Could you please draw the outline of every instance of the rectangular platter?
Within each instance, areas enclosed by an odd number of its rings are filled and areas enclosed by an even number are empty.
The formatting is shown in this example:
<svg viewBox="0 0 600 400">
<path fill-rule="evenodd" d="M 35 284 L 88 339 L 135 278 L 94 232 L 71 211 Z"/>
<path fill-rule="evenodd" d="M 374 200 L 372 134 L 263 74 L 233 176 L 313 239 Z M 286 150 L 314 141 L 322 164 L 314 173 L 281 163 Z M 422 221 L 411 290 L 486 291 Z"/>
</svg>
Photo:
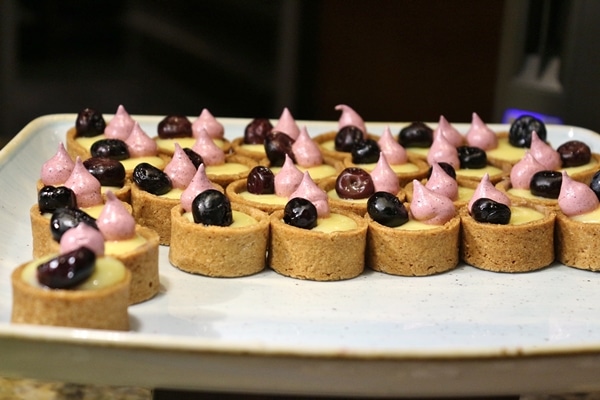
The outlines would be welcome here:
<svg viewBox="0 0 600 400">
<path fill-rule="evenodd" d="M 232 279 L 218 279 L 186 274 L 170 266 L 167 247 L 160 248 L 160 294 L 152 300 L 130 307 L 132 331 L 123 333 L 10 324 L 11 301 L 10 273 L 16 266 L 31 259 L 31 233 L 28 210 L 36 201 L 35 185 L 42 163 L 52 156 L 74 122 L 76 114 L 45 115 L 29 123 L 0 153 L 0 353 L 0 375 L 85 383 L 242 392 L 315 395 L 420 396 L 574 392 L 600 390 L 600 274 L 574 269 L 557 263 L 537 272 L 518 274 L 491 273 L 463 264 L 448 273 L 427 277 L 397 277 L 369 271 L 352 280 L 336 282 L 312 282 L 283 277 L 268 269 L 254 276 Z M 555 147 L 572 138 L 586 142 L 594 152 L 600 152 L 600 135 L 579 127 L 548 125 L 548 141 Z M 220 119 L 230 140 L 241 136 L 249 119 Z M 299 121 L 313 136 L 337 129 L 337 122 Z M 133 116 L 150 136 L 155 136 L 160 116 Z M 366 122 L 370 132 L 380 135 L 387 124 L 395 134 L 406 122 Z M 496 132 L 507 131 L 508 126 L 489 124 Z M 453 124 L 460 131 L 465 133 L 470 124 Z"/>
</svg>

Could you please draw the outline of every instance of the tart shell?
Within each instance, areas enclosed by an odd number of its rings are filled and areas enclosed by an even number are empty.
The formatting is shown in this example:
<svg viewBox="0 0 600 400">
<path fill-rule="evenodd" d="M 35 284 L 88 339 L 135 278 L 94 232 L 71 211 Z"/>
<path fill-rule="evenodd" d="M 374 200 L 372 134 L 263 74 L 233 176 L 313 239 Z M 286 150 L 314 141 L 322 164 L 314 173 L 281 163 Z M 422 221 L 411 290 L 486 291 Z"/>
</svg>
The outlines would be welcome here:
<svg viewBox="0 0 600 400">
<path fill-rule="evenodd" d="M 11 322 L 17 323 L 95 329 L 118 330 L 124 331 L 129 329 L 129 318 L 128 311 L 131 274 L 127 269 L 125 279 L 121 282 L 106 288 L 95 290 L 74 290 L 48 289 L 32 286 L 22 279 L 22 272 L 28 263 L 25 263 L 16 268 L 11 275 L 11 280 L 13 292 L 13 300 Z"/>
<path fill-rule="evenodd" d="M 255 274 L 265 269 L 267 248 L 269 235 L 269 219 L 267 214 L 257 209 L 236 203 L 231 203 L 232 210 L 239 211 L 252 217 L 258 222 L 249 226 L 235 228 L 216 226 L 207 226 L 190 221 L 184 214 L 183 208 L 179 205 L 171 209 L 172 242 L 169 251 L 169 261 L 176 267 L 186 272 L 214 277 L 239 277 Z"/>
<path fill-rule="evenodd" d="M 587 223 L 573 220 L 558 210 L 556 216 L 556 257 L 558 261 L 565 265 L 576 268 L 593 271 L 600 271 L 600 258 L 597 251 L 600 247 L 600 224 L 594 223 Z"/>
</svg>

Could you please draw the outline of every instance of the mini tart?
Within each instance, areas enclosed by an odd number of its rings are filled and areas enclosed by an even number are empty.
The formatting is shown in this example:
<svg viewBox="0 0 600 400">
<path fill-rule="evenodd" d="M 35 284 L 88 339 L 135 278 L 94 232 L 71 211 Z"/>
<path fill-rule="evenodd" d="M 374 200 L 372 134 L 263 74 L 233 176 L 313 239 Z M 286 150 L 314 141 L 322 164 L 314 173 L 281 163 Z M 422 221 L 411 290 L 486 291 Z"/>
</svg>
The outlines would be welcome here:
<svg viewBox="0 0 600 400">
<path fill-rule="evenodd" d="M 559 169 L 559 171 L 566 171 L 572 179 L 583 183 L 589 185 L 594 175 L 600 168 L 600 154 L 592 153 L 591 157 L 590 162 L 581 166 L 573 167 L 568 167 Z"/>
<path fill-rule="evenodd" d="M 509 178 L 507 178 L 497 183 L 495 186 L 497 189 L 507 194 L 511 201 L 524 202 L 533 205 L 537 205 L 547 207 L 555 210 L 558 209 L 558 199 L 546 198 L 532 194 L 529 189 L 518 189 L 512 188 L 511 182 Z"/>
<path fill-rule="evenodd" d="M 231 142 L 231 146 L 233 153 L 242 156 L 250 158 L 259 162 L 267 158 L 264 146 L 264 144 L 245 144 L 243 136 L 235 139 Z"/>
<path fill-rule="evenodd" d="M 157 143 L 159 154 L 170 158 L 174 155 L 175 143 L 179 143 L 182 148 L 192 148 L 198 138 L 192 137 L 187 137 L 167 139 L 162 139 L 157 136 L 152 139 Z M 216 139 L 213 138 L 213 142 L 227 155 L 231 150 L 231 143 L 226 138 Z"/>
<path fill-rule="evenodd" d="M 159 235 L 152 229 L 137 225 L 135 233 L 145 239 L 141 244 L 131 249 L 120 250 L 118 242 L 114 241 L 105 241 L 105 253 L 121 261 L 131 273 L 130 298 L 130 304 L 136 304 L 150 299 L 158 293 L 160 284 L 159 279 L 159 264 L 158 260 L 159 252 Z"/>
<path fill-rule="evenodd" d="M 324 232 L 313 229 L 309 230 L 290 226 L 283 221 L 283 210 L 279 210 L 271 214 L 271 237 L 268 258 L 268 264 L 273 270 L 282 275 L 299 279 L 321 281 L 334 281 L 354 278 L 363 272 L 365 264 L 365 254 L 367 230 L 367 223 L 365 219 L 354 214 L 332 208 L 331 212 L 332 216 L 336 214 L 354 221 L 355 226 L 347 230 L 331 232 Z"/>
<path fill-rule="evenodd" d="M 458 182 L 458 199 L 453 201 L 456 209 L 466 206 L 472 197 L 474 193 L 477 186 L 478 182 L 469 180 L 469 181 Z M 412 201 L 413 191 L 413 183 L 409 182 L 404 186 L 403 191 L 405 193 L 406 199 L 408 202 Z M 427 181 L 426 178 L 420 182 L 425 185 Z"/>
<path fill-rule="evenodd" d="M 337 134 L 337 131 L 331 131 L 315 136 L 313 139 L 319 146 L 324 157 L 328 157 L 336 159 L 342 161 L 351 153 L 347 152 L 343 152 L 335 150 L 335 138 Z M 380 137 L 372 134 L 368 134 L 368 137 L 374 140 L 378 140 Z"/>
<path fill-rule="evenodd" d="M 252 168 L 258 165 L 258 164 L 255 160 L 235 154 L 231 154 L 226 156 L 225 164 L 219 165 L 207 166 L 205 167 L 206 175 L 210 181 L 224 188 L 226 188 L 231 183 L 240 179 L 246 179 Z"/>
<path fill-rule="evenodd" d="M 328 200 L 330 205 L 335 208 L 346 212 L 350 212 L 363 217 L 367 211 L 367 206 L 368 198 L 360 199 L 344 199 L 339 197 L 335 189 L 335 185 L 338 177 L 331 177 L 320 182 L 319 182 L 318 186 L 326 192 L 328 196 Z M 399 192 L 396 195 L 402 203 L 406 198 L 405 191 L 401 188 Z"/>
<path fill-rule="evenodd" d="M 249 220 L 249 224 L 242 226 L 209 226 L 195 223 L 185 212 L 181 206 L 172 207 L 171 214 L 172 239 L 169 251 L 169 260 L 172 265 L 186 272 L 214 277 L 240 277 L 255 274 L 265 269 L 269 232 L 269 219 L 267 214 L 257 209 L 236 203 L 231 203 L 235 225 L 237 218 Z"/>
<path fill-rule="evenodd" d="M 523 210 L 531 209 L 539 213 L 539 219 L 517 225 L 512 224 L 504 225 L 477 222 L 469 213 L 467 207 L 463 207 L 459 212 L 461 219 L 461 238 L 460 255 L 462 260 L 466 263 L 481 269 L 496 272 L 508 272 L 512 273 L 534 271 L 550 265 L 554 260 L 554 225 L 556 213 L 541 206 L 529 206 L 526 202 L 511 204 L 511 210 L 515 216 L 515 206 Z"/>
<path fill-rule="evenodd" d="M 117 198 L 123 202 L 130 203 L 131 191 L 131 182 L 127 179 L 122 187 L 118 187 L 102 186 L 101 189 L 103 201 L 106 201 L 106 192 L 110 190 L 114 193 Z M 40 178 L 37 182 L 37 191 L 39 192 L 44 186 Z M 61 186 L 59 185 L 52 185 L 55 186 Z"/>
<path fill-rule="evenodd" d="M 12 291 L 12 308 L 11 323 L 18 323 L 57 326 L 90 329 L 129 330 L 129 318 L 128 311 L 131 274 L 125 267 L 123 280 L 118 283 L 99 289 L 86 290 L 70 289 L 51 289 L 34 286 L 24 280 L 22 276 L 24 269 L 31 263 L 25 263 L 16 268 L 11 275 Z"/>
<path fill-rule="evenodd" d="M 399 165 L 390 165 L 390 167 L 396 174 L 399 180 L 400 186 L 403 186 L 415 179 L 421 180 L 427 176 L 429 170 L 429 166 L 425 160 L 421 158 L 410 155 L 409 154 L 407 163 Z M 352 162 L 352 156 L 349 156 L 344 159 L 344 168 L 351 167 L 358 167 L 370 173 L 371 173 L 376 166 L 376 163 L 366 164 L 356 164 Z"/>
<path fill-rule="evenodd" d="M 52 213 L 42 214 L 37 203 L 30 208 L 30 218 L 32 234 L 32 254 L 35 259 L 53 253 L 57 253 L 60 248 L 59 244 L 53 239 L 50 227 L 50 220 Z M 94 218 L 97 218 L 101 211 L 104 205 L 99 205 L 88 209 L 82 209 L 87 213 Z M 132 207 L 127 203 L 123 203 L 125 207 L 128 211 L 132 212 Z"/>
<path fill-rule="evenodd" d="M 366 263 L 371 269 L 393 275 L 408 276 L 423 276 L 432 275 L 448 271 L 456 267 L 459 261 L 460 227 L 460 216 L 456 216 L 442 226 L 425 226 L 421 229 L 406 229 L 405 225 L 395 228 L 388 227 L 372 220 L 367 213 L 366 218 L 368 224 L 367 249 Z"/>
<path fill-rule="evenodd" d="M 283 209 L 289 200 L 287 197 L 278 196 L 274 194 L 257 195 L 247 192 L 247 179 L 240 179 L 229 184 L 225 190 L 227 197 L 233 202 L 256 208 L 269 214 L 277 210 Z"/>
<path fill-rule="evenodd" d="M 600 271 L 600 257 L 598 253 L 598 248 L 600 248 L 600 222 L 598 222 L 598 211 L 594 212 L 596 217 L 595 221 L 586 222 L 579 220 L 580 216 L 573 218 L 567 216 L 560 211 L 556 211 L 556 257 L 558 261 L 565 265 L 576 268 L 593 271 Z"/>
</svg>

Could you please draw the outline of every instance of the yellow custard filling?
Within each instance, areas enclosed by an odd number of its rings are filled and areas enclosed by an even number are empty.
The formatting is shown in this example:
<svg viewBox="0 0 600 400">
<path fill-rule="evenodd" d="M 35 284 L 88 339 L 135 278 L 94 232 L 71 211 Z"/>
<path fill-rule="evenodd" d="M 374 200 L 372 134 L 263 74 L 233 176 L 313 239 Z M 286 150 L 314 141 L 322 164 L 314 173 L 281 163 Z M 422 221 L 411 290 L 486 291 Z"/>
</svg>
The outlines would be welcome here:
<svg viewBox="0 0 600 400">
<path fill-rule="evenodd" d="M 580 222 L 589 223 L 600 223 L 600 208 L 597 208 L 596 210 L 583 214 L 571 217 L 572 220 Z"/>
<path fill-rule="evenodd" d="M 126 254 L 135 250 L 146 243 L 146 239 L 140 235 L 136 234 L 136 236 L 130 239 L 115 241 L 105 241 L 105 254 L 109 256 L 116 256 Z"/>
<path fill-rule="evenodd" d="M 428 230 L 432 229 L 437 228 L 440 226 L 438 225 L 433 225 L 424 223 L 413 219 L 409 219 L 409 221 L 404 224 L 397 227 L 394 227 L 394 229 L 401 230 L 409 230 L 413 231 L 418 230 Z"/>
<path fill-rule="evenodd" d="M 563 168 L 559 169 L 559 171 L 565 171 L 571 176 L 578 173 L 586 171 L 593 168 L 598 168 L 598 163 L 596 159 L 595 158 L 591 158 L 589 163 L 580 166 Z"/>
<path fill-rule="evenodd" d="M 75 140 L 78 144 L 89 151 L 94 143 L 100 140 L 104 140 L 107 137 L 103 134 L 101 134 L 96 136 L 90 137 L 76 137 Z"/>
<path fill-rule="evenodd" d="M 337 200 L 346 201 L 358 204 L 366 204 L 368 200 L 368 198 L 356 199 L 347 199 L 339 197 L 335 189 L 333 189 L 329 191 L 328 190 L 327 194 L 329 198 Z"/>
<path fill-rule="evenodd" d="M 232 224 L 223 228 L 238 228 L 250 226 L 259 223 L 256 219 L 249 215 L 236 210 L 232 210 L 232 214 L 233 222 Z M 191 222 L 195 224 L 193 216 L 191 212 L 187 212 L 182 215 Z"/>
<path fill-rule="evenodd" d="M 326 164 L 310 167 L 303 167 L 297 164 L 296 167 L 302 172 L 308 171 L 312 179 L 322 179 L 328 177 L 333 176 L 337 174 L 337 170 L 333 166 Z M 277 174 L 281 169 L 281 167 L 272 167 L 271 169 L 274 174 Z"/>
<path fill-rule="evenodd" d="M 512 146 L 509 141 L 507 137 L 498 138 L 498 146 L 496 149 L 488 150 L 486 152 L 487 156 L 493 158 L 507 161 L 513 163 L 520 161 L 524 156 L 525 152 L 529 150 L 528 148 L 523 148 Z"/>
<path fill-rule="evenodd" d="M 250 169 L 247 165 L 239 163 L 231 162 L 233 163 L 225 163 L 220 165 L 216 165 L 206 166 L 205 170 L 207 175 L 230 175 L 239 174 L 247 171 Z"/>
<path fill-rule="evenodd" d="M 323 149 L 334 152 L 338 150 L 335 149 L 335 141 L 333 140 L 327 140 L 329 141 L 325 141 L 319 144 Z"/>
<path fill-rule="evenodd" d="M 180 200 L 181 196 L 182 192 L 183 194 L 183 189 L 175 188 L 173 188 L 168 192 L 162 195 L 161 195 L 157 197 L 175 200 Z"/>
<path fill-rule="evenodd" d="M 133 171 L 136 166 L 141 163 L 148 163 L 157 168 L 162 170 L 166 165 L 164 160 L 158 156 L 146 156 L 142 157 L 130 158 L 120 161 L 123 165 L 126 171 Z"/>
<path fill-rule="evenodd" d="M 471 199 L 475 191 L 475 189 L 459 186 L 458 189 L 458 199 L 455 201 L 467 201 Z"/>
<path fill-rule="evenodd" d="M 429 148 L 427 147 L 423 148 L 419 147 L 405 147 L 405 150 L 411 153 L 415 154 L 424 158 L 426 158 L 429 152 Z"/>
<path fill-rule="evenodd" d="M 196 138 L 192 137 L 188 137 L 169 139 L 164 139 L 156 137 L 155 140 L 159 150 L 163 153 L 174 154 L 174 149 L 175 143 L 179 143 L 182 148 L 192 148 L 196 142 Z M 221 139 L 213 139 L 213 141 L 219 148 L 223 149 L 225 146 L 225 141 Z"/>
<path fill-rule="evenodd" d="M 79 285 L 67 290 L 95 290 L 111 286 L 120 282 L 125 278 L 125 266 L 119 261 L 111 257 L 105 257 L 96 258 L 96 266 L 92 275 L 85 281 Z M 21 278 L 32 286 L 44 288 L 44 286 L 39 284 L 37 277 L 37 267 L 43 263 L 55 257 L 55 254 L 30 262 L 23 270 Z"/>
<path fill-rule="evenodd" d="M 403 164 L 390 165 L 390 168 L 396 173 L 407 173 L 419 171 L 419 167 L 412 163 L 408 162 Z M 375 167 L 376 167 L 377 163 L 370 163 L 368 164 L 356 164 L 356 166 L 363 169 L 368 172 L 372 172 Z"/>
<path fill-rule="evenodd" d="M 511 225 L 519 225 L 543 219 L 546 215 L 544 213 L 529 207 L 517 206 L 511 206 L 511 217 L 509 223 Z"/>
<path fill-rule="evenodd" d="M 247 191 L 244 191 L 237 194 L 246 200 L 250 201 L 263 204 L 278 205 L 285 205 L 288 201 L 287 197 L 278 196 L 275 194 L 254 194 Z"/>
<path fill-rule="evenodd" d="M 357 223 L 351 218 L 344 215 L 335 213 L 331 213 L 329 217 L 325 218 L 317 218 L 317 226 L 312 229 L 312 231 L 322 232 L 326 233 L 330 233 L 338 231 L 347 231 L 352 230 L 357 228 Z"/>
<path fill-rule="evenodd" d="M 534 199 L 532 200 L 538 199 L 552 201 L 550 200 L 554 200 L 556 201 L 557 199 L 546 198 L 539 196 L 537 196 L 531 193 L 530 189 L 526 189 L 510 188 L 507 192 L 517 197 L 528 199 Z"/>
<path fill-rule="evenodd" d="M 265 155 L 266 157 L 266 152 L 264 146 L 264 144 L 241 144 L 240 147 L 247 151 L 258 154 Z"/>
<path fill-rule="evenodd" d="M 457 176 L 466 177 L 481 178 L 487 173 L 491 177 L 503 173 L 502 169 L 489 165 L 484 168 L 474 169 L 457 169 L 456 172 Z"/>
</svg>

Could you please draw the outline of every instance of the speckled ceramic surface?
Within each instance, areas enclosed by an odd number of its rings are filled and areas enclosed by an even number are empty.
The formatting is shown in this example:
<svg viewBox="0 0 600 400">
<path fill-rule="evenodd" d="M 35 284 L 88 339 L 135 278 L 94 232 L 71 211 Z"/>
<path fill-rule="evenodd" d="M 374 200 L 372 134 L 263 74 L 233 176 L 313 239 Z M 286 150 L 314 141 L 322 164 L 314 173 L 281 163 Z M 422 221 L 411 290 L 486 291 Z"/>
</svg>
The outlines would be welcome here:
<svg viewBox="0 0 600 400">
<path fill-rule="evenodd" d="M 310 282 L 286 278 L 268 270 L 253 276 L 234 279 L 218 279 L 186 274 L 170 266 L 164 246 L 160 252 L 160 292 L 156 299 L 130 307 L 132 333 L 119 333 L 10 325 L 11 295 L 9 276 L 13 268 L 31 258 L 31 235 L 27 212 L 36 199 L 36 183 L 42 163 L 53 155 L 75 118 L 75 114 L 45 116 L 33 121 L 0 152 L 0 295 L 0 374 L 103 384 L 222 389 L 275 392 L 370 395 L 391 394 L 414 395 L 504 393 L 545 391 L 600 390 L 600 275 L 555 264 L 535 273 L 510 275 L 487 272 L 462 264 L 450 273 L 420 278 L 396 277 L 368 271 L 354 279 L 340 282 Z M 555 147 L 574 138 L 587 142 L 595 152 L 600 152 L 600 137 L 584 128 L 548 126 L 549 140 Z M 239 138 L 250 119 L 221 119 L 229 139 Z M 336 122 L 301 122 L 313 136 L 335 128 Z M 134 116 L 148 133 L 154 136 L 160 116 Z M 381 133 L 387 123 L 367 123 L 370 132 Z M 62 377 L 64 369 L 51 367 L 58 362 L 68 368 L 71 378 Z M 404 123 L 389 123 L 395 134 Z M 469 124 L 452 124 L 464 133 Z M 506 130 L 508 126 L 490 125 L 493 130 Z M 94 362 L 94 369 L 83 367 Z"/>
</svg>

